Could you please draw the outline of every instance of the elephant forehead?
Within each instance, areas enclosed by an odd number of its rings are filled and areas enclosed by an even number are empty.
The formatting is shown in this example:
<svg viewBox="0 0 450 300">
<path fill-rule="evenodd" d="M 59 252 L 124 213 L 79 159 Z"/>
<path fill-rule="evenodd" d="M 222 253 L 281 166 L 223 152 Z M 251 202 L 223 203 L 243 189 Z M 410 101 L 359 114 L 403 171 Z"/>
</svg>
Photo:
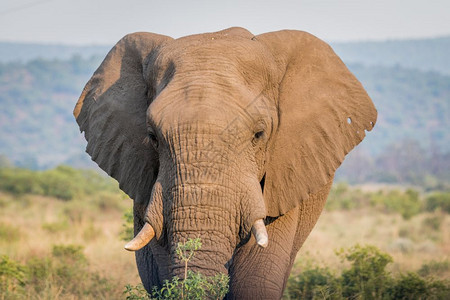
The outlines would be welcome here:
<svg viewBox="0 0 450 300">
<path fill-rule="evenodd" d="M 277 68 L 275 61 L 271 53 L 259 42 L 248 37 L 217 32 L 205 34 L 189 36 L 174 40 L 166 44 L 160 49 L 156 59 L 157 64 L 161 66 L 166 66 L 173 63 L 175 68 L 176 73 L 196 72 L 201 71 L 211 72 L 212 75 L 216 74 L 220 74 L 232 81 L 237 80 L 244 81 L 248 84 L 257 85 L 265 85 L 267 80 L 271 77 L 276 76 Z"/>
<path fill-rule="evenodd" d="M 161 52 L 165 57 L 169 57 L 176 61 L 184 61 L 184 58 L 189 57 L 194 57 L 205 62 L 208 59 L 218 58 L 217 59 L 231 58 L 236 61 L 238 57 L 243 60 L 248 60 L 255 59 L 258 55 L 262 55 L 263 49 L 260 44 L 250 39 L 239 36 L 229 35 L 225 35 L 218 33 L 209 33 L 207 34 L 195 35 L 181 38 L 173 41 L 165 45 Z"/>
<path fill-rule="evenodd" d="M 188 85 L 175 89 L 168 88 L 150 105 L 147 116 L 151 124 L 155 125 L 163 131 L 169 131 L 174 128 L 182 127 L 185 125 L 190 126 L 201 132 L 231 131 L 233 135 L 237 135 L 242 132 L 244 134 L 254 130 L 258 122 L 270 123 L 272 119 L 272 115 L 276 110 L 272 102 L 263 94 L 249 89 L 243 88 L 239 91 L 234 91 L 228 90 L 224 92 L 215 87 Z"/>
<path fill-rule="evenodd" d="M 150 111 L 150 115 L 153 121 L 152 122 L 163 132 L 172 133 L 176 131 L 182 131 L 186 133 L 213 134 L 221 133 L 226 128 L 238 117 L 243 114 L 236 107 L 229 104 L 221 103 L 219 104 L 212 101 L 209 102 L 185 103 L 178 105 L 167 105 L 162 109 L 154 113 Z"/>
</svg>

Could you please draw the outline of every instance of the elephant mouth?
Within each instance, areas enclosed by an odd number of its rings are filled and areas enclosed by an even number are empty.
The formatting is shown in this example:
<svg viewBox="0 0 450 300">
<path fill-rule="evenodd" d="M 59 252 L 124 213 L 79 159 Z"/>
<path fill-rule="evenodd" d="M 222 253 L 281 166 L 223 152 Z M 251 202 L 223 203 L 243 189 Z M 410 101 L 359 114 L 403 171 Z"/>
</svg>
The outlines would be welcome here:
<svg viewBox="0 0 450 300">
<path fill-rule="evenodd" d="M 153 227 L 152 227 L 147 221 L 138 234 L 129 242 L 123 247 L 129 251 L 136 251 L 141 249 L 147 245 L 155 236 L 155 231 Z M 258 219 L 253 223 L 251 231 L 255 238 L 256 242 L 260 247 L 265 248 L 267 247 L 269 242 L 268 235 L 263 219 Z"/>
<path fill-rule="evenodd" d="M 264 175 L 261 181 L 250 179 L 245 186 L 247 187 L 245 192 L 242 197 L 247 200 L 241 202 L 237 209 L 240 210 L 241 222 L 241 226 L 239 234 L 242 242 L 247 242 L 251 232 L 254 237 L 256 242 L 260 247 L 265 248 L 268 246 L 269 238 L 263 218 L 265 217 L 264 200 L 262 191 L 264 187 Z M 163 230 L 163 207 L 167 205 L 167 201 L 163 200 L 163 190 L 161 182 L 157 180 L 153 187 L 149 203 L 145 211 L 145 221 L 144 225 L 135 237 L 125 245 L 125 249 L 129 251 L 136 251 L 141 249 L 147 245 L 151 240 L 155 238 L 159 240 Z M 171 196 L 178 201 L 185 198 L 192 198 L 188 206 L 193 205 L 204 205 L 209 206 L 213 202 L 224 209 L 224 198 L 216 198 L 219 193 L 209 186 L 201 187 L 201 183 L 190 186 L 189 184 L 184 184 L 170 189 Z M 225 223 L 232 220 L 223 219 L 224 224 L 213 220 L 220 220 L 224 217 L 218 217 L 204 212 L 200 213 L 192 214 L 188 211 L 181 210 L 177 207 L 166 207 L 167 210 L 177 214 L 170 217 L 171 226 L 177 228 L 176 231 L 180 231 L 190 230 L 190 227 L 183 226 L 186 217 L 186 213 L 190 213 L 190 218 L 197 218 L 202 225 L 203 230 L 222 232 Z M 208 200 L 212 196 L 215 201 Z"/>
</svg>

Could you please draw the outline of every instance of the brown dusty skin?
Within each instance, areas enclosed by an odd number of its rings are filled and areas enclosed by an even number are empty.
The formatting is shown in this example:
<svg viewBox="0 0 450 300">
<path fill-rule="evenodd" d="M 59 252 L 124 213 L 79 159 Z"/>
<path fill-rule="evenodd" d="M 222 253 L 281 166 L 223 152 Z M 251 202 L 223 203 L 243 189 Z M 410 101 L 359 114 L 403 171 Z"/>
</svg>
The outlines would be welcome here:
<svg viewBox="0 0 450 300">
<path fill-rule="evenodd" d="M 184 267 L 175 254 L 176 244 L 190 238 L 201 237 L 203 245 L 190 264 L 190 269 L 209 275 L 224 271 L 230 275 L 229 299 L 275 299 L 280 298 L 297 252 L 316 223 L 327 197 L 335 172 L 348 152 L 360 143 L 376 122 L 377 112 L 363 87 L 326 43 L 305 32 L 284 30 L 255 36 L 243 28 L 231 28 L 220 32 L 195 35 L 177 39 L 150 33 L 129 34 L 115 45 L 87 84 L 74 110 L 75 117 L 88 142 L 87 151 L 103 170 L 119 181 L 121 187 L 134 201 L 135 236 L 147 223 L 154 229 L 155 237 L 135 255 L 139 273 L 146 289 L 182 272 Z M 253 224 L 263 218 L 268 234 L 268 245 L 264 248 L 258 245 L 252 232 Z M 258 238 L 264 246 L 264 238 Z"/>
</svg>

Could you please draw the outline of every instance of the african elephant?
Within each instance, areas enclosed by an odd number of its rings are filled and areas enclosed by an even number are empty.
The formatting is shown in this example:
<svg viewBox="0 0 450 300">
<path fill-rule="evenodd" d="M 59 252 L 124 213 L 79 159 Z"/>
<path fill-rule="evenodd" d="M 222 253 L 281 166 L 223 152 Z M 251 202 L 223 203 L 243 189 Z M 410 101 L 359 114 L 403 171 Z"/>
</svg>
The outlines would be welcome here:
<svg viewBox="0 0 450 300">
<path fill-rule="evenodd" d="M 183 272 L 183 266 L 175 253 L 176 243 L 199 236 L 204 244 L 190 263 L 190 269 L 208 275 L 224 272 L 230 276 L 230 289 L 227 299 L 276 299 L 281 297 L 296 254 L 315 224 L 327 198 L 336 170 L 348 152 L 357 145 L 374 126 L 377 115 L 376 109 L 363 87 L 326 43 L 305 32 L 290 30 L 267 33 L 255 36 L 243 28 L 231 28 L 222 31 L 189 36 L 176 39 L 152 33 L 136 33 L 125 36 L 112 49 L 86 85 L 74 110 L 74 115 L 88 143 L 86 150 L 100 167 L 119 182 L 121 188 L 133 199 L 135 238 L 125 247 L 135 252 L 139 274 L 146 289 Z"/>
</svg>

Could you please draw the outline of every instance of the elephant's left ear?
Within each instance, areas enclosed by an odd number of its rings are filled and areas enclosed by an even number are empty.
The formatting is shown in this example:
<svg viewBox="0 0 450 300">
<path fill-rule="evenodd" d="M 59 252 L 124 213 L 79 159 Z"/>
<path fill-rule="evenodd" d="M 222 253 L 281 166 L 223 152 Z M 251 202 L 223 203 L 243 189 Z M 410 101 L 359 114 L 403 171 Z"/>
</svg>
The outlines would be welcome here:
<svg viewBox="0 0 450 300">
<path fill-rule="evenodd" d="M 86 85 L 74 109 L 74 115 L 81 131 L 85 132 L 85 137 L 88 142 L 86 150 L 100 167 L 119 182 L 121 188 L 132 198 L 136 200 L 148 201 L 158 168 L 158 159 L 156 151 L 149 145 L 143 142 L 147 135 L 146 112 L 152 98 L 152 84 L 144 79 L 144 69 L 152 69 L 146 59 L 149 55 L 156 52 L 163 44 L 168 42 L 172 38 L 151 33 L 134 33 L 124 37 L 114 46 Z"/>
<path fill-rule="evenodd" d="M 376 122 L 377 112 L 370 98 L 360 83 L 351 73 L 340 59 L 326 43 L 307 33 L 299 31 L 280 31 L 259 35 L 255 39 L 267 46 L 274 57 L 280 70 L 282 80 L 279 85 L 279 123 L 272 147 L 267 158 L 264 191 L 267 209 L 270 216 L 278 216 L 299 205 L 312 194 L 317 192 L 333 179 L 336 170 L 344 159 L 345 155 L 363 140 L 366 130 L 370 131 Z"/>
</svg>

